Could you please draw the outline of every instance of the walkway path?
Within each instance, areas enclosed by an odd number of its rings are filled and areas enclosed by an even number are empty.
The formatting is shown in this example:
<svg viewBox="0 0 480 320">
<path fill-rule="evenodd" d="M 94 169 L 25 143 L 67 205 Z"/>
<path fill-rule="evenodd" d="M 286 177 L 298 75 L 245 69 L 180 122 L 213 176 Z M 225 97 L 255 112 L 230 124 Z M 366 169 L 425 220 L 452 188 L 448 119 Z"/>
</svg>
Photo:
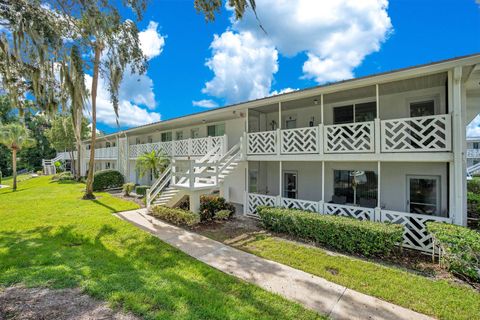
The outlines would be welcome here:
<svg viewBox="0 0 480 320">
<path fill-rule="evenodd" d="M 205 237 L 168 224 L 148 216 L 145 209 L 116 213 L 119 217 L 130 222 L 147 231 L 164 241 L 195 258 L 219 270 L 259 286 L 267 290 L 281 295 L 290 300 L 296 301 L 311 309 L 335 319 L 390 319 L 394 320 L 419 319 L 433 319 L 426 316 L 407 309 L 352 290 L 308 273 L 241 251 Z"/>
</svg>

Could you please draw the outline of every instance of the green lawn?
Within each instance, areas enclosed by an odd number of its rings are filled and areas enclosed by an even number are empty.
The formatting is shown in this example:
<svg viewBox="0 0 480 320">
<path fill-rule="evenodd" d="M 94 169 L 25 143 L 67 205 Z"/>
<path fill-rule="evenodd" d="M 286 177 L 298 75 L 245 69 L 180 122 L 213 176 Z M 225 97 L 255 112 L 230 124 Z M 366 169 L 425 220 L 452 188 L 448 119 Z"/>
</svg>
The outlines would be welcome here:
<svg viewBox="0 0 480 320">
<path fill-rule="evenodd" d="M 429 315 L 442 319 L 480 319 L 480 293 L 468 287 L 453 284 L 445 280 L 435 280 L 400 269 L 341 255 L 332 255 L 321 249 L 300 244 L 267 235 L 259 235 L 250 240 L 245 242 L 240 248 L 265 258 L 282 263 L 324 278 L 347 287 L 411 309 Z"/>
<path fill-rule="evenodd" d="M 113 212 L 137 208 L 134 203 L 122 201 L 107 194 L 99 193 L 96 201 L 81 201 L 83 184 L 50 182 L 49 177 L 40 177 L 21 182 L 17 193 L 7 189 L 0 189 L 0 286 L 6 287 L 19 283 L 29 286 L 47 286 L 52 288 L 79 287 L 92 296 L 108 301 L 115 307 L 119 307 L 150 319 L 315 319 L 318 315 L 282 298 L 220 272 L 191 258 L 145 232 L 113 216 Z"/>
</svg>

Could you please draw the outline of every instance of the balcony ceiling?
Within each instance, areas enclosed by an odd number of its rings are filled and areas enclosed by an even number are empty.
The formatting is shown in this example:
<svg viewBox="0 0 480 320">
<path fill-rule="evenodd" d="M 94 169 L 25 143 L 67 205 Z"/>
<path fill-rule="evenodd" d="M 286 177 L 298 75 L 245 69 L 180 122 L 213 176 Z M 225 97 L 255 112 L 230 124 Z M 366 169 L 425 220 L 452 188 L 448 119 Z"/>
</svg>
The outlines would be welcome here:
<svg viewBox="0 0 480 320">
<path fill-rule="evenodd" d="M 435 74 L 415 78 L 396 81 L 379 85 L 379 91 L 380 95 L 385 95 L 404 92 L 436 87 L 445 86 L 447 82 L 447 72 Z"/>
</svg>

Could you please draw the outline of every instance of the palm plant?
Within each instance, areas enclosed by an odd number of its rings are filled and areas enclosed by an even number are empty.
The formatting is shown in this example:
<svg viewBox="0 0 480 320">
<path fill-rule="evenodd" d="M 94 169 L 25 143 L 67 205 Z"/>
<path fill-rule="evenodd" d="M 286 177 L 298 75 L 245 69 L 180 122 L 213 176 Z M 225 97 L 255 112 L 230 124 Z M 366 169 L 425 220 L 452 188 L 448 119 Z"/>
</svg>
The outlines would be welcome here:
<svg viewBox="0 0 480 320">
<path fill-rule="evenodd" d="M 138 158 L 136 162 L 136 169 L 138 170 L 140 177 L 142 177 L 149 172 L 153 172 L 153 178 L 158 179 L 160 175 L 168 166 L 170 162 L 169 158 L 161 151 L 157 151 L 153 150 L 150 152 L 145 153 Z"/>
<path fill-rule="evenodd" d="M 13 190 L 16 191 L 17 187 L 17 152 L 23 148 L 31 147 L 35 145 L 35 140 L 30 137 L 30 130 L 23 125 L 16 123 L 12 123 L 5 125 L 0 125 L 0 143 L 3 144 L 12 150 L 12 159 L 13 181 Z"/>
</svg>

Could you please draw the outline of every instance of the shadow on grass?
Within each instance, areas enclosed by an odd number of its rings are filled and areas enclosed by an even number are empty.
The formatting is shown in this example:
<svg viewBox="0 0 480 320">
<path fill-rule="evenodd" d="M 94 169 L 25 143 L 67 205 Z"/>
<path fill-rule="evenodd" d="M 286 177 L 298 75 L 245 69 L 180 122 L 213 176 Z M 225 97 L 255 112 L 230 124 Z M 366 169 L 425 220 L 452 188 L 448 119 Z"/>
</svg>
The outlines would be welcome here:
<svg viewBox="0 0 480 320">
<path fill-rule="evenodd" d="M 93 230 L 78 229 L 73 225 L 58 227 L 46 226 L 23 231 L 0 232 L 0 285 L 7 286 L 20 283 L 33 287 L 44 286 L 55 288 L 80 287 L 89 294 L 97 298 L 108 301 L 115 307 L 121 307 L 142 316 L 153 318 L 223 319 L 230 318 L 244 319 L 257 318 L 288 319 L 300 314 L 299 318 L 308 319 L 317 317 L 296 305 L 288 304 L 276 296 L 270 295 L 253 286 L 245 284 L 191 259 L 184 254 L 157 239 L 138 232 L 125 233 L 110 225 L 106 224 Z"/>
</svg>

